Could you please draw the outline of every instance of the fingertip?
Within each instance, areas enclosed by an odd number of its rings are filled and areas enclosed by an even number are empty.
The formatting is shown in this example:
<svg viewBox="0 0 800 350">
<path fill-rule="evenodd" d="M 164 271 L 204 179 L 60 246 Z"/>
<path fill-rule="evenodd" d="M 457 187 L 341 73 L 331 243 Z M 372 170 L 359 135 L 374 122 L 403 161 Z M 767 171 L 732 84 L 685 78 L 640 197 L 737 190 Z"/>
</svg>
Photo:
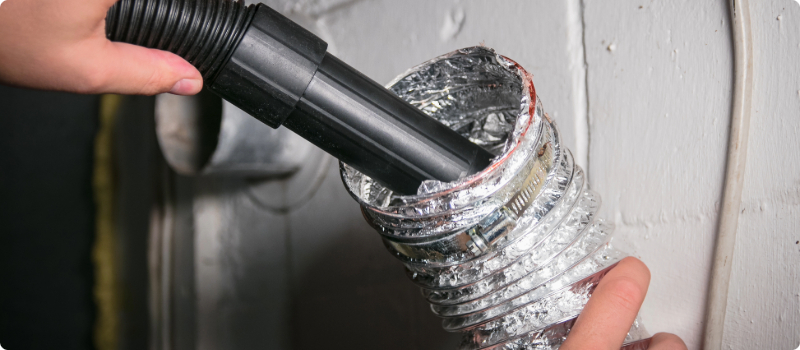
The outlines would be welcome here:
<svg viewBox="0 0 800 350">
<path fill-rule="evenodd" d="M 203 79 L 199 71 L 192 65 L 181 57 L 170 52 L 157 50 L 152 50 L 156 54 L 161 56 L 160 59 L 167 67 L 165 69 L 173 73 L 169 82 L 161 87 L 158 92 L 166 92 L 178 95 L 193 95 L 199 93 L 203 86 Z"/>
<path fill-rule="evenodd" d="M 635 258 L 624 258 L 604 276 L 594 291 L 591 298 L 579 316 L 562 349 L 584 349 L 588 348 L 605 349 L 619 349 L 627 334 L 645 298 L 649 286 L 650 272 L 643 262 Z"/>
<path fill-rule="evenodd" d="M 648 349 L 651 350 L 688 350 L 687 346 L 681 338 L 674 334 L 666 333 L 658 333 L 652 337 L 652 340 Z"/>
<path fill-rule="evenodd" d="M 623 310 L 635 316 L 642 304 L 647 292 L 647 286 L 643 284 L 641 280 L 633 277 L 625 276 L 617 276 L 606 279 L 603 284 L 599 286 L 597 292 L 604 296 L 605 302 L 610 303 L 615 306 L 617 310 Z"/>
<path fill-rule="evenodd" d="M 179 95 L 193 95 L 199 93 L 202 88 L 203 84 L 202 80 L 194 79 L 181 79 L 173 85 L 173 86 L 168 92 L 172 94 Z"/>
<path fill-rule="evenodd" d="M 649 270 L 641 260 L 633 257 L 627 257 L 620 261 L 603 279 L 595 292 L 601 295 L 601 299 L 623 308 L 635 315 L 638 311 L 642 304 L 648 291 L 650 279 L 650 274 Z"/>
<path fill-rule="evenodd" d="M 651 278 L 651 273 L 648 267 L 640 260 L 634 257 L 627 257 L 620 261 L 620 262 L 615 269 L 619 269 L 620 272 L 625 271 L 624 275 L 629 275 L 637 277 L 645 282 L 645 286 L 648 286 Z"/>
</svg>

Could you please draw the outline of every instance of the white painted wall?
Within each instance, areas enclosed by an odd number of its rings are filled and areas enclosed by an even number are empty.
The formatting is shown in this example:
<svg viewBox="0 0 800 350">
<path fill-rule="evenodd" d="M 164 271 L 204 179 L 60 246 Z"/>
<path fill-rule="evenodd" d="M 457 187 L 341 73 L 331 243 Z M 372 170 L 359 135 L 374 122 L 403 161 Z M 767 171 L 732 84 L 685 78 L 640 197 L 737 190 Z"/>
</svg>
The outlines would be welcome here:
<svg viewBox="0 0 800 350">
<path fill-rule="evenodd" d="M 667 331 L 679 334 L 691 348 L 699 348 L 702 338 L 704 311 L 712 258 L 718 206 L 722 192 L 732 87 L 732 48 L 726 1 L 708 0 L 665 1 L 587 1 L 584 10 L 588 70 L 590 137 L 590 184 L 603 196 L 606 216 L 617 225 L 617 238 L 630 245 L 629 252 L 640 258 L 650 267 L 652 274 L 651 288 L 642 311 L 643 322 L 653 332 Z"/>
<path fill-rule="evenodd" d="M 323 37 L 330 45 L 330 51 L 382 84 L 415 64 L 452 50 L 482 43 L 513 59 L 530 71 L 546 110 L 556 120 L 580 164 L 589 171 L 591 186 L 603 196 L 605 216 L 617 225 L 617 241 L 650 266 L 653 276 L 650 292 L 641 313 L 650 332 L 674 332 L 684 338 L 691 349 L 700 349 L 706 297 L 725 163 L 731 100 L 733 59 L 728 9 L 726 0 L 521 0 L 489 1 L 463 0 L 272 0 L 266 2 Z M 746 178 L 724 342 L 731 349 L 796 349 L 800 341 L 800 161 L 800 4 L 792 0 L 756 0 L 751 7 L 756 65 L 754 107 Z M 318 255 L 331 256 L 330 241 L 353 242 L 373 266 L 352 265 L 361 274 L 392 269 L 387 257 L 376 255 L 377 237 L 363 235 L 367 227 L 358 220 L 357 205 L 346 197 L 332 167 L 319 195 L 306 206 L 290 213 L 251 216 L 264 220 L 263 235 L 286 247 L 273 247 L 278 264 L 289 264 L 289 290 L 298 291 L 296 276 L 313 271 Z M 202 224 L 202 216 L 198 221 L 198 255 L 208 254 L 207 266 L 230 264 L 213 245 L 215 228 Z M 429 320 L 404 308 L 421 308 L 424 302 L 404 298 L 414 295 L 410 284 L 400 292 L 395 312 L 406 320 Z M 307 219 L 334 208 L 337 216 L 324 225 Z M 395 279 L 374 282 L 371 291 L 395 290 Z M 217 286 L 220 297 L 199 295 L 214 303 L 227 298 L 224 289 Z M 217 327 L 216 314 L 208 314 L 199 324 Z M 225 204 L 234 209 L 242 201 L 238 192 Z M 218 205 L 201 196 L 197 207 Z M 426 336 L 410 334 L 412 344 Z M 231 208 L 230 215 L 251 215 Z M 227 236 L 245 237 L 228 228 Z M 266 222 L 284 223 L 284 231 Z M 409 330 L 422 325 L 409 321 Z M 226 249 L 235 249 L 235 238 Z"/>
</svg>

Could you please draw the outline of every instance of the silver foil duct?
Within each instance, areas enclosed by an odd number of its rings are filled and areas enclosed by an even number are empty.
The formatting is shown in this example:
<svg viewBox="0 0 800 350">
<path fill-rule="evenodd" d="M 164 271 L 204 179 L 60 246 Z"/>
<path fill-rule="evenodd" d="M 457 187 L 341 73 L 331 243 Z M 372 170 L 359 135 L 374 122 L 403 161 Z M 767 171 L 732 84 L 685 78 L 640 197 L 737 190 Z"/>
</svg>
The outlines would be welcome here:
<svg viewBox="0 0 800 350">
<path fill-rule="evenodd" d="M 390 83 L 390 89 L 428 114 L 497 155 L 492 164 L 481 172 L 450 183 L 424 182 L 415 196 L 397 195 L 345 164 L 341 164 L 341 175 L 347 189 L 360 204 L 366 219 L 381 235 L 389 251 L 404 263 L 411 280 L 420 286 L 434 313 L 442 318 L 446 331 L 463 332 L 462 349 L 558 349 L 600 280 L 625 255 L 611 246 L 612 227 L 597 216 L 601 197 L 588 189 L 584 173 L 574 162 L 569 150 L 561 145 L 557 127 L 542 110 L 529 74 L 515 62 L 484 47 L 473 47 L 452 52 L 413 68 Z M 645 349 L 649 342 L 647 333 L 637 320 L 630 331 L 624 349 Z"/>
</svg>

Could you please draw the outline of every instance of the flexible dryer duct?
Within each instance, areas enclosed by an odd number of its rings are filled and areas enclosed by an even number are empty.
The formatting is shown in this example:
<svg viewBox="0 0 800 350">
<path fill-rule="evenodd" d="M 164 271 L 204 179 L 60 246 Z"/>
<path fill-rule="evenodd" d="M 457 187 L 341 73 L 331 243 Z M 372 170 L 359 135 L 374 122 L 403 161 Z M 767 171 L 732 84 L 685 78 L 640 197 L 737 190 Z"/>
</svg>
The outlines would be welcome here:
<svg viewBox="0 0 800 350">
<path fill-rule="evenodd" d="M 601 198 L 588 188 L 585 176 L 561 141 L 558 129 L 543 111 L 528 73 L 514 62 L 482 46 L 456 51 L 423 64 L 398 77 L 391 87 L 393 91 L 434 118 L 455 127 L 465 123 L 473 133 L 471 137 L 499 155 L 488 168 L 476 174 L 454 182 L 426 181 L 417 195 L 408 196 L 395 194 L 345 163 L 341 164 L 342 179 L 351 194 L 361 205 L 365 218 L 381 235 L 389 251 L 403 262 L 412 281 L 420 286 L 434 313 L 442 318 L 445 330 L 464 333 L 460 349 L 558 349 L 598 283 L 615 264 L 626 256 L 611 246 L 611 227 L 597 216 Z M 623 349 L 646 349 L 650 339 L 638 320 L 631 327 Z"/>
</svg>

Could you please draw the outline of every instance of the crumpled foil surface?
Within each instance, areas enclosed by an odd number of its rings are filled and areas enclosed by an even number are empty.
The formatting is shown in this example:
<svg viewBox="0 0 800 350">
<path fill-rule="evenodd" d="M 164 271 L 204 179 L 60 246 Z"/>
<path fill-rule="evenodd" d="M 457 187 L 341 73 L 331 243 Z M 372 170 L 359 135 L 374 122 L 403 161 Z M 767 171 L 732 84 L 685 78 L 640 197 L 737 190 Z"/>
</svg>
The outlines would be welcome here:
<svg viewBox="0 0 800 350">
<path fill-rule="evenodd" d="M 443 318 L 444 330 L 463 333 L 460 349 L 558 349 L 602 277 L 627 255 L 612 247 L 612 227 L 597 216 L 601 201 L 599 195 L 588 189 L 584 173 L 574 162 L 569 150 L 561 146 L 557 126 L 544 112 L 529 74 L 515 62 L 484 47 L 472 47 L 446 54 L 411 69 L 388 84 L 391 90 L 429 115 L 497 155 L 492 164 L 482 172 L 448 183 L 428 181 L 421 185 L 416 195 L 406 196 L 395 194 L 342 162 L 341 175 L 346 188 L 360 204 L 366 219 L 381 235 L 389 251 L 404 263 L 410 279 L 420 286 L 434 313 Z M 649 335 L 637 318 L 625 341 L 624 349 L 646 349 L 649 344 Z M 522 205 L 517 197 L 522 190 L 532 194 Z M 502 221 L 502 230 L 489 232 L 485 227 L 496 227 Z M 533 172 L 540 172 L 541 176 L 531 181 Z"/>
</svg>

